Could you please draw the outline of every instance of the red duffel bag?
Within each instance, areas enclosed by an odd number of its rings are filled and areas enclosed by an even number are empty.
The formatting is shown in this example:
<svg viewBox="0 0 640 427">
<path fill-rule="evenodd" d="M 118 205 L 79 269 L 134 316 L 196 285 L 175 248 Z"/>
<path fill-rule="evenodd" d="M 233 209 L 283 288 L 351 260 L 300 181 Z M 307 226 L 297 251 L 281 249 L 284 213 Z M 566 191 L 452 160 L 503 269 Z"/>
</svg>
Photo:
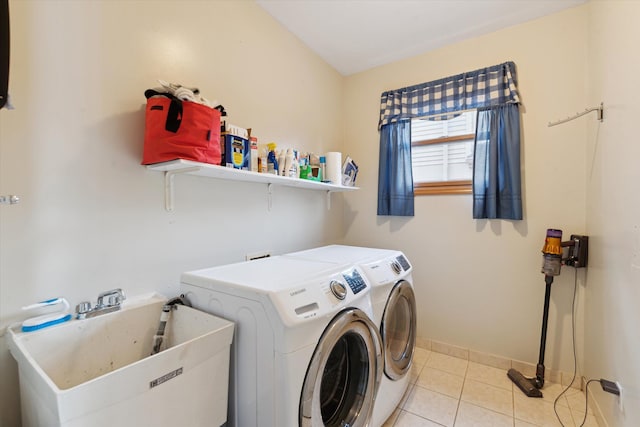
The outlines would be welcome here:
<svg viewBox="0 0 640 427">
<path fill-rule="evenodd" d="M 220 111 L 202 104 L 186 101 L 182 101 L 166 93 L 167 95 L 153 96 L 147 99 L 145 122 L 144 147 L 142 164 L 150 164 L 168 161 L 176 159 L 183 159 L 219 165 L 221 161 L 220 132 Z"/>
</svg>

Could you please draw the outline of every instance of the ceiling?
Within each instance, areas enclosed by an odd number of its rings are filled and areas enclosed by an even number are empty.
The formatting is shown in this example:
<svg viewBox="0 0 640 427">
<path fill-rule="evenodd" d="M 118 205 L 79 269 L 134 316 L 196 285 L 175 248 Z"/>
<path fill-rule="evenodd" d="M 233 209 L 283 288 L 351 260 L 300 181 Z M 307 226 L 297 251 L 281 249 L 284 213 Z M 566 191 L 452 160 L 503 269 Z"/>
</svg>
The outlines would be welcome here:
<svg viewBox="0 0 640 427">
<path fill-rule="evenodd" d="M 581 4 L 588 0 L 255 0 L 258 4 L 311 49 L 343 75 L 349 75 L 426 52 L 442 46 L 511 26 Z"/>
</svg>

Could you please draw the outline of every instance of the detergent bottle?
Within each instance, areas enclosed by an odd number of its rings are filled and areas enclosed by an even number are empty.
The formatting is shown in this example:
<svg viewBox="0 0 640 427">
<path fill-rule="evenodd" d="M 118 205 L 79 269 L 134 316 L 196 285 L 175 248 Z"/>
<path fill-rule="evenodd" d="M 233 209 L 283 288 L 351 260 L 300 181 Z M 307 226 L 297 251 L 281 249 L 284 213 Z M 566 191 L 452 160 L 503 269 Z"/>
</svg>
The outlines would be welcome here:
<svg viewBox="0 0 640 427">
<path fill-rule="evenodd" d="M 267 160 L 267 173 L 278 174 L 278 161 L 276 155 L 276 143 L 271 142 L 267 146 L 268 151 Z"/>
</svg>

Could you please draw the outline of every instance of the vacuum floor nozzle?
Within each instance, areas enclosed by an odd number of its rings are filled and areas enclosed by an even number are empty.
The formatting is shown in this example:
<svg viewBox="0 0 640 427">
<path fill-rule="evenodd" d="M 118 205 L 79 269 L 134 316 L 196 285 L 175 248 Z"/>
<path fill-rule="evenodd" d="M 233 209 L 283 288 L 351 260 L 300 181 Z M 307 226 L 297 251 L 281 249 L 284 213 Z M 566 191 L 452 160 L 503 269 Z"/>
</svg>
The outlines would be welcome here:
<svg viewBox="0 0 640 427">
<path fill-rule="evenodd" d="M 526 396 L 531 397 L 542 398 L 543 396 L 542 392 L 536 387 L 536 378 L 526 378 L 522 373 L 512 368 L 506 373 L 513 383 L 515 383 L 519 387 Z"/>
</svg>

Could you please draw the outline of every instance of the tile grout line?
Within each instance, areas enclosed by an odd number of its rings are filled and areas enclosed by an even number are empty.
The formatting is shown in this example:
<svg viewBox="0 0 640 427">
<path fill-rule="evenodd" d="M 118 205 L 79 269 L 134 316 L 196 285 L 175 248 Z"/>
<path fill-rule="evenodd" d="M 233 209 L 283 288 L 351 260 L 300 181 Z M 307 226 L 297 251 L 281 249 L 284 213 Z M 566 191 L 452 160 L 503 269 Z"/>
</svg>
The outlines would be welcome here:
<svg viewBox="0 0 640 427">
<path fill-rule="evenodd" d="M 511 382 L 509 389 L 501 387 L 491 382 L 486 382 L 479 378 L 473 378 L 469 377 L 470 371 L 470 363 L 475 363 L 492 368 L 503 369 L 480 361 L 475 361 L 465 358 L 458 357 L 454 355 L 426 349 L 429 353 L 424 361 L 420 364 L 420 368 L 411 387 L 414 393 L 416 386 L 447 397 L 453 397 L 434 389 L 424 387 L 418 384 L 419 380 L 427 368 L 435 370 L 455 377 L 462 378 L 462 387 L 458 396 L 456 408 L 453 420 L 453 427 L 458 422 L 463 421 L 460 417 L 461 406 L 463 399 L 464 387 L 468 380 L 472 380 L 481 383 L 500 389 L 511 391 L 511 401 L 512 405 L 511 416 L 511 425 L 515 427 L 518 420 L 516 416 L 516 394 L 518 390 Z M 442 366 L 429 366 L 428 364 L 434 353 L 458 359 L 465 360 L 466 364 L 462 376 L 458 372 L 454 372 L 442 369 Z M 588 406 L 584 414 L 578 409 L 573 410 L 568 398 L 567 394 L 563 393 L 563 401 L 566 401 L 566 405 L 559 405 L 568 409 L 570 417 L 568 421 L 572 422 L 574 427 L 581 421 L 581 415 L 590 415 L 588 411 Z M 401 411 L 407 412 L 413 415 L 437 424 L 442 425 L 440 423 L 433 420 L 420 414 L 405 410 L 404 407 L 400 407 Z M 557 383 L 563 391 L 567 387 L 566 393 L 568 393 L 576 388 L 561 383 Z M 474 405 L 500 414 L 501 412 L 479 405 Z M 399 427 L 398 418 L 394 420 L 393 426 Z M 548 402 L 553 405 L 554 402 Z M 522 420 L 526 422 L 531 421 Z"/>
<path fill-rule="evenodd" d="M 468 368 L 468 363 L 467 361 L 467 366 L 465 369 L 465 373 L 463 377 L 463 382 L 459 397 L 458 396 L 458 401 L 456 409 L 456 412 L 454 416 L 452 427 L 456 427 L 455 426 L 458 416 L 460 410 L 460 406 L 462 401 L 462 395 L 464 390 L 465 382 L 466 384 L 466 379 Z"/>
<path fill-rule="evenodd" d="M 512 382 L 511 386 L 511 390 L 512 408 L 512 415 L 513 415 L 512 419 L 512 423 L 514 427 L 515 427 L 516 416 L 515 413 L 515 398 L 514 385 Z"/>
</svg>

